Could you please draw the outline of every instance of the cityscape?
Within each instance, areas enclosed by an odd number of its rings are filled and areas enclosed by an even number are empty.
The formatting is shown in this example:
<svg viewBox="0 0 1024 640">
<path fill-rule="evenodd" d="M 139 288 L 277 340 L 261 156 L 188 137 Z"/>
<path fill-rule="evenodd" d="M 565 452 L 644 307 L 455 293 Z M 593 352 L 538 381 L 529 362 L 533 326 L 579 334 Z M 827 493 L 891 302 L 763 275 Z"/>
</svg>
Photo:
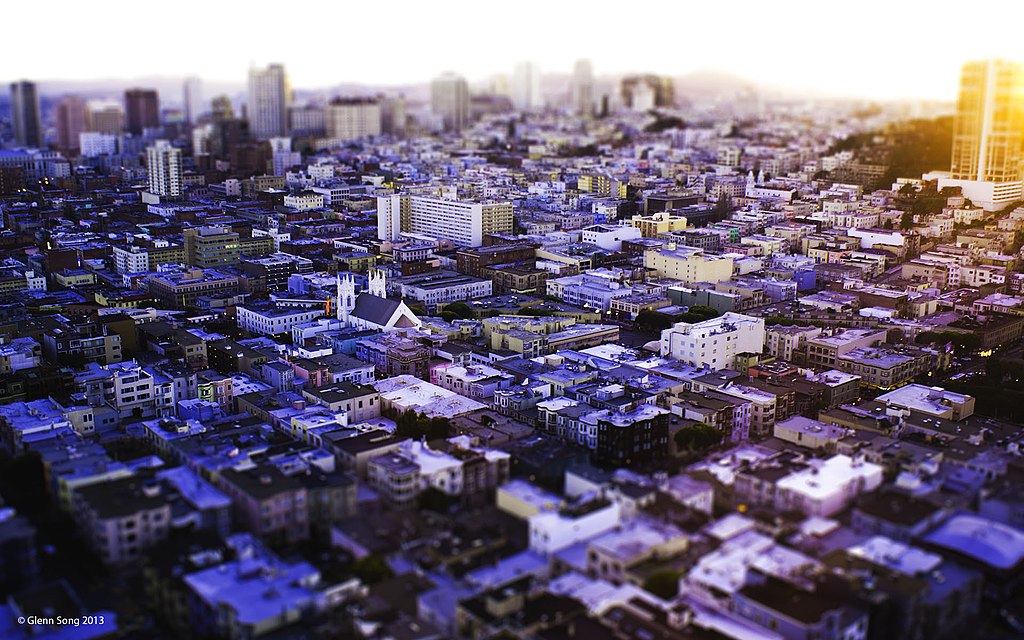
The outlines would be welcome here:
<svg viewBox="0 0 1024 640">
<path fill-rule="evenodd" d="M 126 58 L 123 72 L 73 61 L 7 59 L 0 110 L 0 638 L 74 640 L 121 638 L 428 640 L 860 640 L 1024 637 L 1024 62 L 1009 56 L 937 57 L 921 72 L 878 82 L 879 94 L 858 96 L 859 76 L 835 62 L 850 91 L 829 80 L 782 82 L 746 48 L 717 70 L 665 60 L 657 43 L 622 55 L 631 72 L 591 48 L 556 65 L 546 44 L 510 60 L 471 52 L 418 78 L 450 43 L 401 69 L 348 62 L 328 76 L 295 51 L 224 73 L 212 50 L 208 75 Z"/>
</svg>

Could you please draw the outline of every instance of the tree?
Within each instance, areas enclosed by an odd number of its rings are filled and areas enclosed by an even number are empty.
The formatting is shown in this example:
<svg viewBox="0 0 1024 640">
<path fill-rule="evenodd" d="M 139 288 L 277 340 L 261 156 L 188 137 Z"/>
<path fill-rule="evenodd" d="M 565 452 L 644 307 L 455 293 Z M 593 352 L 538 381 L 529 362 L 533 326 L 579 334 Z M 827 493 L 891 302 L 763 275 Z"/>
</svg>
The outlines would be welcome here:
<svg viewBox="0 0 1024 640">
<path fill-rule="evenodd" d="M 672 318 L 654 310 L 646 309 L 641 311 L 637 315 L 636 322 L 637 330 L 654 333 L 659 333 L 663 330 L 671 327 L 673 323 Z"/>
<path fill-rule="evenodd" d="M 911 212 L 904 212 L 901 218 L 900 225 L 900 230 L 907 230 L 911 229 L 914 225 L 914 214 Z"/>
<path fill-rule="evenodd" d="M 368 555 L 358 560 L 354 563 L 352 568 L 353 572 L 360 581 L 367 585 L 371 585 L 393 577 L 394 573 L 384 557 L 376 555 Z"/>
<path fill-rule="evenodd" d="M 428 487 L 426 490 L 422 491 L 418 497 L 418 504 L 421 511 L 425 510 L 432 511 L 439 513 L 446 513 L 456 501 L 453 497 L 434 487 Z"/>
<path fill-rule="evenodd" d="M 713 426 L 702 423 L 694 423 L 683 427 L 677 432 L 674 437 L 676 445 L 680 450 L 695 451 L 705 451 L 719 444 L 723 438 L 722 432 Z"/>
<path fill-rule="evenodd" d="M 673 599 L 678 593 L 679 580 L 682 574 L 681 572 L 671 569 L 665 569 L 653 573 L 643 582 L 643 589 L 656 596 L 665 600 Z"/>
<path fill-rule="evenodd" d="M 461 319 L 469 319 L 473 318 L 474 313 L 472 308 L 464 302 L 453 302 L 444 306 L 444 313 L 454 314 L 455 317 Z"/>
</svg>

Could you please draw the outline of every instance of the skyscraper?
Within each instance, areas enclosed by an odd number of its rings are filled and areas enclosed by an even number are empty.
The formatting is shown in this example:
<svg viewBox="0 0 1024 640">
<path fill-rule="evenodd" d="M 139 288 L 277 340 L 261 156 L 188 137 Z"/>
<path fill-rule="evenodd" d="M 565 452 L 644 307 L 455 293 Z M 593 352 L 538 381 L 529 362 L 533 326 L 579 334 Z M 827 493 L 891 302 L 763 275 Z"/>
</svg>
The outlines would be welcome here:
<svg viewBox="0 0 1024 640">
<path fill-rule="evenodd" d="M 976 204 L 990 210 L 998 209 L 1024 196 L 1024 87 L 1024 66 L 1018 63 L 1000 60 L 967 62 L 962 68 L 959 94 L 954 122 L 950 180 L 940 180 L 939 186 L 959 186 L 966 197 Z"/>
<path fill-rule="evenodd" d="M 64 96 L 58 104 L 56 110 L 56 122 L 58 137 L 58 145 L 63 150 L 79 149 L 79 135 L 86 131 L 86 113 L 84 100 L 76 96 Z"/>
<path fill-rule="evenodd" d="M 118 104 L 114 103 L 94 102 L 90 101 L 86 106 L 86 129 L 91 132 L 96 132 L 111 135 L 120 135 L 124 127 L 124 113 L 122 107 Z"/>
<path fill-rule="evenodd" d="M 442 117 L 445 130 L 456 132 L 460 131 L 469 124 L 469 95 L 468 84 L 463 77 L 451 72 L 447 72 L 432 81 L 431 88 L 431 105 L 433 113 Z"/>
<path fill-rule="evenodd" d="M 594 95 L 594 82 L 592 65 L 589 60 L 580 60 L 575 63 L 572 84 L 572 92 L 571 101 L 574 112 L 585 117 L 592 115 Z"/>
<path fill-rule="evenodd" d="M 540 71 L 538 66 L 531 62 L 522 62 L 515 66 L 512 82 L 512 95 L 513 103 L 517 109 L 525 110 L 536 109 L 543 106 L 540 85 Z"/>
<path fill-rule="evenodd" d="M 42 143 L 42 134 L 40 122 L 40 116 L 39 101 L 35 83 L 24 80 L 10 84 L 12 117 L 15 137 L 18 144 L 30 147 L 39 147 Z"/>
<path fill-rule="evenodd" d="M 179 197 L 182 193 L 182 157 L 181 150 L 174 147 L 166 140 L 158 140 L 152 145 L 147 147 L 148 192 L 165 197 Z"/>
<path fill-rule="evenodd" d="M 160 125 L 159 113 L 159 98 L 156 90 L 135 88 L 125 91 L 125 109 L 128 132 L 134 135 L 141 136 L 147 128 L 154 128 Z"/>
<path fill-rule="evenodd" d="M 200 78 L 192 76 L 185 79 L 183 86 L 183 106 L 185 121 L 189 124 L 195 124 L 203 110 L 202 105 L 202 86 Z"/>
<path fill-rule="evenodd" d="M 248 111 L 249 129 L 253 136 L 260 139 L 287 135 L 287 125 L 288 107 L 291 101 L 291 91 L 287 75 L 283 66 L 279 64 L 272 64 L 262 70 L 251 67 L 248 78 Z"/>
</svg>

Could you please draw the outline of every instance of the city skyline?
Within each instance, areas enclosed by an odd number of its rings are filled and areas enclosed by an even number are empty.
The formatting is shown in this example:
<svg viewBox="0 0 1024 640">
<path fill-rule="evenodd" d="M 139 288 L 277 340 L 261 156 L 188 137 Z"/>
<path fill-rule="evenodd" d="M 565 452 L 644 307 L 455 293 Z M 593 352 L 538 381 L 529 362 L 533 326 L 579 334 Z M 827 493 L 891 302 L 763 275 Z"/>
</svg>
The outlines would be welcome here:
<svg viewBox="0 0 1024 640">
<path fill-rule="evenodd" d="M 218 50 L 181 46 L 172 57 L 145 45 L 153 34 L 138 27 L 130 7 L 110 11 L 109 23 L 131 55 L 112 59 L 86 51 L 71 58 L 46 54 L 23 57 L 3 80 L 8 83 L 25 78 L 41 83 L 65 81 L 200 75 L 206 82 L 244 85 L 248 68 L 282 63 L 296 88 L 315 90 L 343 83 L 385 87 L 426 83 L 444 71 L 455 71 L 474 84 L 499 74 L 511 77 L 518 63 L 535 62 L 542 74 L 571 74 L 578 58 L 591 60 L 596 77 L 648 72 L 675 77 L 701 71 L 737 76 L 763 89 L 827 96 L 875 99 L 954 99 L 958 80 L 947 72 L 971 60 L 995 57 L 1016 58 L 1012 21 L 990 20 L 996 3 L 980 1 L 968 15 L 956 14 L 949 3 L 909 3 L 892 6 L 870 1 L 853 12 L 823 16 L 808 3 L 796 2 L 766 11 L 762 3 L 738 2 L 729 11 L 741 17 L 723 25 L 712 7 L 658 8 L 658 25 L 680 22 L 663 35 L 643 29 L 645 15 L 653 15 L 654 6 L 630 4 L 636 24 L 611 18 L 617 10 L 578 12 L 567 6 L 522 2 L 512 11 L 461 11 L 462 2 L 447 5 L 451 15 L 440 16 L 423 5 L 401 3 L 385 17 L 391 36 L 382 38 L 380 29 L 348 29 L 342 38 L 303 38 L 301 50 L 285 34 L 308 30 L 310 11 L 278 17 L 271 23 L 242 22 L 226 8 L 183 1 L 178 12 L 160 16 L 164 33 L 188 33 L 200 15 L 208 23 L 234 26 L 218 33 Z M 59 2 L 61 19 L 48 27 L 48 36 L 61 40 L 75 39 L 85 7 Z M 337 17 L 348 22 L 369 24 L 385 18 L 368 8 L 354 6 Z M 986 34 L 959 41 L 956 47 L 942 47 L 937 39 L 955 17 L 957 32 Z M 8 34 L 9 45 L 29 51 L 37 34 L 26 30 Z M 493 48 L 495 24 L 512 46 Z M 435 37 L 444 28 L 458 35 L 455 39 Z M 13 7 L 14 18 L 30 10 Z M 337 7 L 322 5 L 329 16 Z"/>
</svg>

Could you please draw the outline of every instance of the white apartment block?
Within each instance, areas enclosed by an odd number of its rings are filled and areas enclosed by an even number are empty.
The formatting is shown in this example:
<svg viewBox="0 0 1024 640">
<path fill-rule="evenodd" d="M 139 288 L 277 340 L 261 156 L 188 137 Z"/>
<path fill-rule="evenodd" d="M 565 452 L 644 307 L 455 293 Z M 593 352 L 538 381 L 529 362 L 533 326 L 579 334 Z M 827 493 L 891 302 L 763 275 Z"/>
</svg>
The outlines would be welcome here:
<svg viewBox="0 0 1024 640">
<path fill-rule="evenodd" d="M 248 332 L 260 335 L 273 336 L 291 333 L 296 326 L 311 322 L 324 316 L 324 308 L 307 309 L 303 308 L 264 308 L 237 306 L 237 321 L 238 327 Z"/>
<path fill-rule="evenodd" d="M 508 202 L 492 202 L 486 203 L 420 196 L 392 196 L 378 197 L 378 239 L 396 240 L 402 232 L 415 233 L 435 239 L 449 239 L 461 246 L 476 247 L 482 246 L 484 235 L 495 233 L 511 233 L 513 229 L 513 205 Z"/>
<path fill-rule="evenodd" d="M 326 134 L 329 139 L 339 141 L 345 141 L 372 136 L 379 136 L 381 132 L 381 108 L 379 103 L 372 100 L 354 99 L 344 100 L 340 99 L 330 102 L 325 111 L 325 122 Z"/>
<path fill-rule="evenodd" d="M 323 208 L 325 199 L 323 194 L 312 191 L 304 191 L 297 194 L 285 195 L 283 205 L 299 211 L 303 211 Z"/>
<path fill-rule="evenodd" d="M 167 140 L 160 140 L 147 148 L 148 192 L 162 196 L 175 197 L 182 195 L 182 157 L 181 150 L 173 147 Z"/>
<path fill-rule="evenodd" d="M 95 157 L 103 155 L 115 155 L 117 152 L 117 136 L 115 135 L 96 132 L 83 132 L 79 134 L 79 140 L 80 152 L 83 157 Z"/>
<path fill-rule="evenodd" d="M 732 367 L 736 355 L 743 353 L 761 353 L 764 347 L 765 339 L 764 319 L 728 312 L 722 316 L 695 324 L 680 322 L 662 332 L 660 353 L 664 357 L 669 357 L 692 366 L 707 367 L 716 371 Z"/>
</svg>

